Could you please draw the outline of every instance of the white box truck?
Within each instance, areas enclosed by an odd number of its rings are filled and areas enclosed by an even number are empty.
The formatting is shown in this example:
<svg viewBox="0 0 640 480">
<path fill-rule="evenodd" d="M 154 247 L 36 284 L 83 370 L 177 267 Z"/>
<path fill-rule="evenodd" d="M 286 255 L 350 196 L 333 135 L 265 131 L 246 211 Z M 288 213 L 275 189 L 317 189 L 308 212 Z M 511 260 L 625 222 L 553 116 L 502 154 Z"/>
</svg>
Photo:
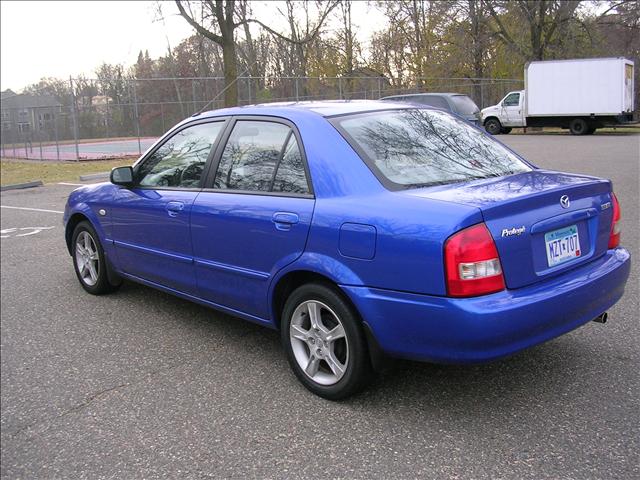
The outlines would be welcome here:
<svg viewBox="0 0 640 480">
<path fill-rule="evenodd" d="M 624 58 L 596 58 L 586 59 L 543 61 L 530 62 L 525 67 L 525 90 L 510 92 L 496 105 L 481 110 L 481 122 L 490 134 L 509 133 L 513 127 L 541 127 L 550 126 L 568 129 L 575 135 L 591 134 L 597 129 L 605 126 L 625 123 L 633 121 L 634 103 L 634 62 Z"/>
</svg>

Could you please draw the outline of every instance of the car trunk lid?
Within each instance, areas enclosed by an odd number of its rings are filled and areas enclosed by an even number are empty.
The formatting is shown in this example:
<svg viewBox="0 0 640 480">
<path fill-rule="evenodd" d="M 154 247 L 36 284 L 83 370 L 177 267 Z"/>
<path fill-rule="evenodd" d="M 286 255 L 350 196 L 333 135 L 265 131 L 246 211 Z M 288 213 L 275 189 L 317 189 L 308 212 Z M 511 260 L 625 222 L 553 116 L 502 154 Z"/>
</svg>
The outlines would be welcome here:
<svg viewBox="0 0 640 480">
<path fill-rule="evenodd" d="M 485 222 L 495 242 L 499 254 L 507 288 L 520 288 L 590 261 L 602 255 L 607 248 L 613 210 L 611 200 L 611 185 L 609 181 L 587 176 L 542 170 L 535 170 L 503 177 L 479 180 L 474 182 L 407 191 L 408 194 L 475 206 L 481 210 Z"/>
</svg>

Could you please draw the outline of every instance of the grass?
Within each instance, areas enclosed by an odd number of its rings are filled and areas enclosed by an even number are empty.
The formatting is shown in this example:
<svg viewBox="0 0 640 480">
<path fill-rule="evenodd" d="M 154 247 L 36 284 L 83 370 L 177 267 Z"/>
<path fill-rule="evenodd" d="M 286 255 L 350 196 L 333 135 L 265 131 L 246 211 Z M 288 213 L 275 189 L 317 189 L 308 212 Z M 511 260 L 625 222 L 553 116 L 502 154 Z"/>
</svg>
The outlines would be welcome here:
<svg viewBox="0 0 640 480">
<path fill-rule="evenodd" d="M 79 176 L 88 174 L 106 172 L 117 166 L 130 165 L 134 162 L 135 158 L 124 158 L 115 160 L 84 161 L 80 162 L 47 162 L 9 159 L 2 159 L 0 162 L 0 183 L 2 186 L 12 184 L 41 180 L 45 183 L 52 183 L 64 181 L 75 182 L 79 181 Z"/>
</svg>

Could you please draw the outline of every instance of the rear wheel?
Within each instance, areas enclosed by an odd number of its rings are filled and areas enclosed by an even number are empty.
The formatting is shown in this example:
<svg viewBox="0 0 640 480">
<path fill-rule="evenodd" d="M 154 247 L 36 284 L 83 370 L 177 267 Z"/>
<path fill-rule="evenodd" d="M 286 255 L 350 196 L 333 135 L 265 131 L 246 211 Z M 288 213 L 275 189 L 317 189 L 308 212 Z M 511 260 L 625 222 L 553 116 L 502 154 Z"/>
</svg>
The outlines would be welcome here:
<svg viewBox="0 0 640 480">
<path fill-rule="evenodd" d="M 497 135 L 501 132 L 502 128 L 501 124 L 499 120 L 495 118 L 490 118 L 485 122 L 484 126 L 486 131 L 492 135 Z"/>
<path fill-rule="evenodd" d="M 299 287 L 287 299 L 283 312 L 281 326 L 281 339 L 290 365 L 298 379 L 306 388 L 317 395 L 332 400 L 338 400 L 349 396 L 364 388 L 371 376 L 371 367 L 366 342 L 359 317 L 348 303 L 335 291 L 326 285 L 313 283 Z"/>
<path fill-rule="evenodd" d="M 73 251 L 72 252 L 74 268 L 81 285 L 87 292 L 96 295 L 112 292 L 117 289 L 120 285 L 114 285 L 109 282 L 103 249 L 100 243 L 99 238 L 95 230 L 89 222 L 83 221 L 78 224 L 75 229 L 72 238 Z"/>
<path fill-rule="evenodd" d="M 570 121 L 569 127 L 571 134 L 576 135 L 583 135 L 588 133 L 589 127 L 588 123 L 583 119 L 577 118 Z"/>
</svg>

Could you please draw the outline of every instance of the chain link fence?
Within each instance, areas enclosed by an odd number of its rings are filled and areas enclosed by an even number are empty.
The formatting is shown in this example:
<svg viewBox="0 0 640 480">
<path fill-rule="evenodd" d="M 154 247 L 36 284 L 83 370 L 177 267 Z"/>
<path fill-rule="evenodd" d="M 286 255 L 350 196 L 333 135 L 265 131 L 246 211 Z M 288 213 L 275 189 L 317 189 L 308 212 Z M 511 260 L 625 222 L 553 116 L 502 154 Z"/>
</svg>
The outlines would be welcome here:
<svg viewBox="0 0 640 480">
<path fill-rule="evenodd" d="M 224 107 L 224 77 L 193 78 L 168 78 L 128 79 L 115 86 L 109 86 L 97 80 L 83 80 L 84 84 L 94 85 L 88 92 L 70 95 L 66 105 L 58 101 L 38 105 L 37 96 L 17 96 L 14 100 L 2 98 L 2 115 L 1 155 L 5 157 L 50 160 L 78 160 L 140 155 L 157 138 L 175 124 L 205 107 L 209 110 Z M 419 78 L 409 86 L 401 86 L 386 77 L 241 77 L 237 79 L 238 105 L 246 105 L 258 103 L 338 99 L 378 99 L 385 96 L 421 92 L 455 92 L 469 95 L 480 108 L 497 103 L 508 91 L 523 89 L 523 81 L 514 79 L 476 78 Z M 23 97 L 22 105 L 17 97 Z"/>
</svg>

